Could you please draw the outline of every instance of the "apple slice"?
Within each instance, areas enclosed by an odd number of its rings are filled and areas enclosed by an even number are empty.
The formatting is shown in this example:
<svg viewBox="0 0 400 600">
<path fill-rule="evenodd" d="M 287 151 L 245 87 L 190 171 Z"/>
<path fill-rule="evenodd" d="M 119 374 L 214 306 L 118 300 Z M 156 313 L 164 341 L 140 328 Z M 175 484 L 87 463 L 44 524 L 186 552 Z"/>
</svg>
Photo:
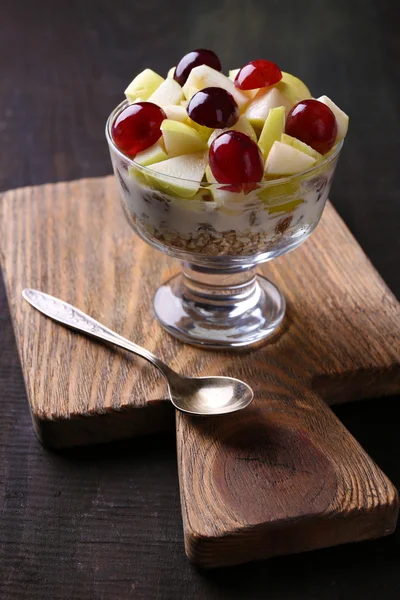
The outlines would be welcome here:
<svg viewBox="0 0 400 600">
<path fill-rule="evenodd" d="M 185 123 L 198 132 L 205 141 L 207 141 L 212 133 L 213 133 L 214 129 L 201 125 L 192 120 L 188 115 Z"/>
<path fill-rule="evenodd" d="M 167 78 L 171 78 L 173 79 L 174 77 L 176 66 L 174 66 L 169 69 L 167 74 Z"/>
<path fill-rule="evenodd" d="M 341 140 L 346 136 L 348 130 L 349 118 L 347 114 L 343 111 L 328 97 L 324 95 L 318 98 L 317 100 L 323 103 L 331 109 L 335 116 L 337 123 L 337 134 L 335 142 L 336 143 Z"/>
<path fill-rule="evenodd" d="M 138 74 L 128 86 L 124 92 L 127 99 L 131 102 L 140 101 L 146 101 L 156 90 L 163 82 L 165 79 L 150 69 L 146 69 Z"/>
<path fill-rule="evenodd" d="M 255 132 L 248 120 L 244 115 L 241 115 L 238 120 L 236 124 L 230 128 L 216 129 L 212 132 L 208 140 L 208 146 L 210 147 L 215 138 L 223 132 L 232 130 L 237 131 L 244 133 L 250 137 L 254 141 L 257 143 L 257 137 Z"/>
<path fill-rule="evenodd" d="M 158 141 L 150 147 L 143 151 L 136 154 L 134 161 L 142 166 L 148 166 L 162 161 L 168 159 L 168 156 L 161 145 L 160 141 Z"/>
<path fill-rule="evenodd" d="M 200 134 L 188 125 L 180 122 L 169 119 L 165 119 L 161 124 L 161 130 L 163 133 L 163 137 L 168 156 L 173 157 L 179 156 L 185 154 L 190 154 L 204 150 L 207 148 L 207 144 Z"/>
<path fill-rule="evenodd" d="M 265 122 L 258 141 L 259 146 L 263 155 L 265 161 L 274 142 L 280 140 L 285 127 L 285 109 L 284 105 L 279 107 L 270 109 L 268 116 Z"/>
<path fill-rule="evenodd" d="M 276 84 L 276 88 L 294 105 L 301 100 L 310 98 L 312 97 L 310 91 L 304 83 L 298 78 L 288 73 L 282 72 L 282 80 Z"/>
<path fill-rule="evenodd" d="M 186 121 L 188 117 L 186 109 L 183 106 L 179 105 L 174 105 L 170 104 L 172 105 L 167 105 L 163 106 L 163 109 L 166 114 L 167 118 L 176 121 L 184 122 Z"/>
<path fill-rule="evenodd" d="M 171 158 L 151 166 L 147 170 L 146 177 L 150 185 L 174 195 L 185 198 L 191 198 L 197 193 L 207 165 L 208 159 L 208 152 L 200 152 L 198 153 L 188 154 Z M 149 170 L 152 172 L 150 176 Z"/>
<path fill-rule="evenodd" d="M 248 119 L 251 125 L 256 129 L 261 130 L 268 116 L 270 109 L 284 106 L 286 115 L 293 105 L 276 87 L 268 88 L 261 88 L 256 95 L 247 108 L 244 114 Z"/>
<path fill-rule="evenodd" d="M 207 87 L 220 87 L 232 94 L 241 112 L 242 112 L 249 102 L 249 96 L 242 91 L 236 88 L 232 80 L 227 77 L 222 73 L 206 65 L 200 65 L 192 69 L 186 82 L 183 87 L 184 94 L 187 99 L 192 92 L 191 88 L 194 88 L 198 91 Z"/>
<path fill-rule="evenodd" d="M 169 78 L 164 80 L 161 84 L 156 90 L 147 100 L 162 107 L 165 105 L 175 105 L 179 104 L 183 97 L 182 87 L 173 79 Z"/>
<path fill-rule="evenodd" d="M 218 183 L 213 174 L 211 168 L 209 164 L 207 164 L 207 166 L 205 170 L 205 174 L 207 182 L 210 183 Z"/>
<path fill-rule="evenodd" d="M 312 167 L 315 163 L 316 159 L 287 144 L 276 140 L 273 144 L 266 161 L 265 172 L 268 175 L 288 175 L 300 173 Z"/>
<path fill-rule="evenodd" d="M 293 147 L 316 159 L 318 161 L 323 159 L 323 155 L 318 152 L 311 147 L 307 144 L 285 133 L 281 135 L 280 141 Z"/>
<path fill-rule="evenodd" d="M 185 97 L 187 102 L 200 90 L 194 86 L 190 86 L 186 87 L 184 85 L 183 89 Z"/>
</svg>

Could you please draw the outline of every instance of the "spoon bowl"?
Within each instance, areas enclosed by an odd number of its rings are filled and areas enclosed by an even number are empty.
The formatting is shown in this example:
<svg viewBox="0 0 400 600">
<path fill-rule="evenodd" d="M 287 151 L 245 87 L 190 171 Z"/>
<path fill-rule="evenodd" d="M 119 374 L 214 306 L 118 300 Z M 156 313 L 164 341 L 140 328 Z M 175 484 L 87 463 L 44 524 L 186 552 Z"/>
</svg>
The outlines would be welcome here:
<svg viewBox="0 0 400 600">
<path fill-rule="evenodd" d="M 240 410 L 248 406 L 252 401 L 254 396 L 253 391 L 247 384 L 240 380 L 234 378 L 218 376 L 210 377 L 192 378 L 179 376 L 177 377 L 170 377 L 168 381 L 170 398 L 174 406 L 179 410 L 186 413 L 199 416 L 206 416 L 226 414 Z"/>
<path fill-rule="evenodd" d="M 22 293 L 23 297 L 36 309 L 56 321 L 97 339 L 109 342 L 144 358 L 157 367 L 167 380 L 170 399 L 175 408 L 185 413 L 201 416 L 211 416 L 227 414 L 241 410 L 248 406 L 252 401 L 254 396 L 253 391 L 246 383 L 237 379 L 223 376 L 202 377 L 196 378 L 182 376 L 174 371 L 148 350 L 143 348 L 114 332 L 73 306 L 61 300 L 37 290 L 31 289 L 25 289 Z"/>
</svg>

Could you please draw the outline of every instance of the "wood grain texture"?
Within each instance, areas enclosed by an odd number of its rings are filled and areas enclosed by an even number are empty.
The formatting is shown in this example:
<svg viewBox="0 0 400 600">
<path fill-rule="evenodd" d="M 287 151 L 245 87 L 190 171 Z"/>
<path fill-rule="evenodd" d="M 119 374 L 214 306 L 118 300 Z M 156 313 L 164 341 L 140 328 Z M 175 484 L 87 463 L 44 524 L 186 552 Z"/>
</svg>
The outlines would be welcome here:
<svg viewBox="0 0 400 600">
<path fill-rule="evenodd" d="M 109 0 L 2 0 L 0 47 L 0 99 L 2 154 L 0 165 L 0 190 L 112 173 L 103 133 L 105 118 L 134 74 L 149 66 L 164 74 L 189 48 L 210 47 L 219 54 L 225 67 L 238 66 L 256 56 L 270 58 L 308 83 L 314 94 L 328 94 L 351 115 L 351 128 L 331 193 L 335 206 L 390 288 L 399 298 L 400 284 L 398 223 L 400 219 L 398 149 L 400 119 L 398 114 L 400 46 L 398 42 L 398 3 L 393 0 L 324 0 L 310 0 L 306 9 L 296 0 L 283 2 L 207 0 L 201 2 Z M 189 597 L 205 600 L 352 600 L 399 599 L 400 527 L 390 538 L 257 562 L 233 568 L 204 571 L 190 567 L 183 550 L 174 436 L 152 436 L 132 442 L 80 449 L 72 459 L 44 451 L 33 435 L 27 400 L 4 287 L 0 275 L 0 505 L 0 597 L 9 600 L 116 600 L 185 600 Z M 398 444 L 397 396 L 344 404 L 333 410 L 396 484 L 400 487 Z M 375 85 L 371 94 L 371 71 Z"/>
<path fill-rule="evenodd" d="M 399 306 L 332 207 L 328 205 L 320 226 L 307 243 L 296 251 L 261 268 L 281 287 L 288 301 L 288 314 L 280 335 L 263 347 L 248 353 L 209 352 L 184 346 L 165 333 L 154 319 L 150 303 L 156 287 L 173 273 L 177 263 L 153 250 L 133 235 L 122 214 L 113 177 L 22 189 L 5 194 L 1 203 L 1 259 L 36 432 L 45 444 L 58 447 L 119 439 L 135 434 L 159 431 L 171 424 L 172 410 L 167 402 L 146 406 L 146 401 L 165 398 L 165 386 L 152 367 L 126 353 L 97 344 L 46 319 L 21 299 L 20 291 L 25 287 L 35 287 L 80 307 L 110 327 L 152 350 L 179 372 L 196 375 L 217 374 L 236 376 L 250 382 L 256 393 L 255 402 L 246 413 L 209 421 L 177 415 L 178 454 L 186 549 L 190 560 L 206 567 L 233 564 L 259 558 L 384 535 L 392 531 L 397 520 L 398 502 L 396 490 L 321 400 L 317 392 L 332 403 L 400 390 Z"/>
</svg>

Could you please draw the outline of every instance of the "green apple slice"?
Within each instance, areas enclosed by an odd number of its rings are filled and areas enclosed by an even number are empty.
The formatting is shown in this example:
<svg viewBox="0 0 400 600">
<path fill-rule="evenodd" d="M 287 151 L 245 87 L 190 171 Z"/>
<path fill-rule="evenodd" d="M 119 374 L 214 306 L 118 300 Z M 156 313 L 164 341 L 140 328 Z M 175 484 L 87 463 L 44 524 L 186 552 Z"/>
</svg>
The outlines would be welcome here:
<svg viewBox="0 0 400 600">
<path fill-rule="evenodd" d="M 275 87 L 270 88 L 261 88 L 255 96 L 247 108 L 244 114 L 248 119 L 251 125 L 257 130 L 261 130 L 268 116 L 270 109 L 282 106 L 285 108 L 285 114 L 289 111 L 293 104 Z"/>
<path fill-rule="evenodd" d="M 184 122 L 186 121 L 188 117 L 186 109 L 183 106 L 179 105 L 174 105 L 170 104 L 172 105 L 167 105 L 163 106 L 163 109 L 166 114 L 167 118 L 176 121 Z"/>
<path fill-rule="evenodd" d="M 183 97 L 182 87 L 173 79 L 169 78 L 164 80 L 161 84 L 156 90 L 147 100 L 162 107 L 165 105 L 175 105 L 179 104 Z"/>
<path fill-rule="evenodd" d="M 209 164 L 206 166 L 205 173 L 206 179 L 208 183 L 218 183 L 213 174 L 211 168 Z"/>
<path fill-rule="evenodd" d="M 312 97 L 310 91 L 304 83 L 298 78 L 288 73 L 282 72 L 282 80 L 275 86 L 293 105 L 300 101 L 300 100 L 307 99 Z"/>
<path fill-rule="evenodd" d="M 174 77 L 176 66 L 174 66 L 169 69 L 167 74 L 167 78 L 171 78 L 173 79 Z"/>
<path fill-rule="evenodd" d="M 207 144 L 200 134 L 187 124 L 169 119 L 165 119 L 161 124 L 161 130 L 163 134 L 164 143 L 169 157 L 174 157 L 186 154 L 190 154 L 204 150 L 207 148 Z"/>
<path fill-rule="evenodd" d="M 168 156 L 162 147 L 160 141 L 158 141 L 147 149 L 136 154 L 134 161 L 142 166 L 148 166 L 162 161 L 168 159 Z"/>
<path fill-rule="evenodd" d="M 316 151 L 311 147 L 307 144 L 287 134 L 283 133 L 281 136 L 280 141 L 293 147 L 316 159 L 318 161 L 322 159 L 323 155 Z"/>
<path fill-rule="evenodd" d="M 268 175 L 288 175 L 300 173 L 312 167 L 315 163 L 316 159 L 301 151 L 289 145 L 279 141 L 275 141 L 273 144 L 266 161 L 265 172 Z"/>
<path fill-rule="evenodd" d="M 304 199 L 299 198 L 301 199 L 297 199 L 281 203 L 282 204 L 275 204 L 268 207 L 268 210 L 269 214 L 278 213 L 289 213 L 295 210 L 299 205 L 304 203 Z"/>
<path fill-rule="evenodd" d="M 275 186 L 271 180 L 271 184 L 260 188 L 258 192 L 258 198 L 264 202 L 268 206 L 280 205 L 289 202 L 288 198 L 298 195 L 300 188 L 300 182 L 296 181 L 290 181 L 283 183 L 279 183 Z"/>
<path fill-rule="evenodd" d="M 187 116 L 185 123 L 198 132 L 205 141 L 207 141 L 214 130 L 213 129 L 199 124 L 194 121 Z"/>
<path fill-rule="evenodd" d="M 131 102 L 138 101 L 139 97 L 142 101 L 146 101 L 157 89 L 164 82 L 164 78 L 159 75 L 151 69 L 146 69 L 138 74 L 128 86 L 124 92 L 127 99 Z"/>
<path fill-rule="evenodd" d="M 187 102 L 200 90 L 194 86 L 189 86 L 185 87 L 186 83 L 183 87 L 183 91 Z"/>
<path fill-rule="evenodd" d="M 229 128 L 215 129 L 211 134 L 208 140 L 208 146 L 210 147 L 215 138 L 226 131 L 238 131 L 247 135 L 254 141 L 257 142 L 257 137 L 255 132 L 253 128 L 250 124 L 247 118 L 243 115 L 241 115 L 238 120 L 236 124 Z"/>
<path fill-rule="evenodd" d="M 192 69 L 186 82 L 183 87 L 184 93 L 187 99 L 192 87 L 197 89 L 197 91 L 207 87 L 220 87 L 231 93 L 238 105 L 240 111 L 242 112 L 249 102 L 249 96 L 242 91 L 235 87 L 233 81 L 220 72 L 213 69 L 207 65 L 200 65 Z"/>
<path fill-rule="evenodd" d="M 274 142 L 280 140 L 285 127 L 285 106 L 280 106 L 275 108 L 271 108 L 265 122 L 258 141 L 259 146 L 263 155 L 264 160 L 266 160 Z"/>
<path fill-rule="evenodd" d="M 197 193 L 207 165 L 208 159 L 208 152 L 200 152 L 198 153 L 188 154 L 171 158 L 151 166 L 149 166 L 145 175 L 149 184 L 170 194 L 185 198 L 191 198 Z"/>
<path fill-rule="evenodd" d="M 341 140 L 346 136 L 348 130 L 349 118 L 347 114 L 343 111 L 328 97 L 324 95 L 318 98 L 318 101 L 322 102 L 331 109 L 335 116 L 337 123 L 337 134 L 335 142 L 336 143 Z"/>
</svg>

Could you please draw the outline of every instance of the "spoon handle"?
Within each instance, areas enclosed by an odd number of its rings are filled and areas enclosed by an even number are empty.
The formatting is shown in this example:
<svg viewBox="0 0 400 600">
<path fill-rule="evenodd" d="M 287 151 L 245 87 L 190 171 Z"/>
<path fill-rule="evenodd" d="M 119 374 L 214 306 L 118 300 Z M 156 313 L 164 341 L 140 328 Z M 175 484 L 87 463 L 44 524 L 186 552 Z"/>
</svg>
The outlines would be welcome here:
<svg viewBox="0 0 400 600">
<path fill-rule="evenodd" d="M 22 293 L 23 297 L 27 301 L 35 308 L 47 316 L 60 323 L 98 339 L 110 342 L 124 349 L 132 352 L 144 358 L 150 362 L 160 370 L 164 376 L 168 378 L 173 371 L 159 359 L 149 351 L 141 347 L 111 330 L 77 308 L 61 300 L 40 291 L 32 289 L 24 289 Z"/>
</svg>

